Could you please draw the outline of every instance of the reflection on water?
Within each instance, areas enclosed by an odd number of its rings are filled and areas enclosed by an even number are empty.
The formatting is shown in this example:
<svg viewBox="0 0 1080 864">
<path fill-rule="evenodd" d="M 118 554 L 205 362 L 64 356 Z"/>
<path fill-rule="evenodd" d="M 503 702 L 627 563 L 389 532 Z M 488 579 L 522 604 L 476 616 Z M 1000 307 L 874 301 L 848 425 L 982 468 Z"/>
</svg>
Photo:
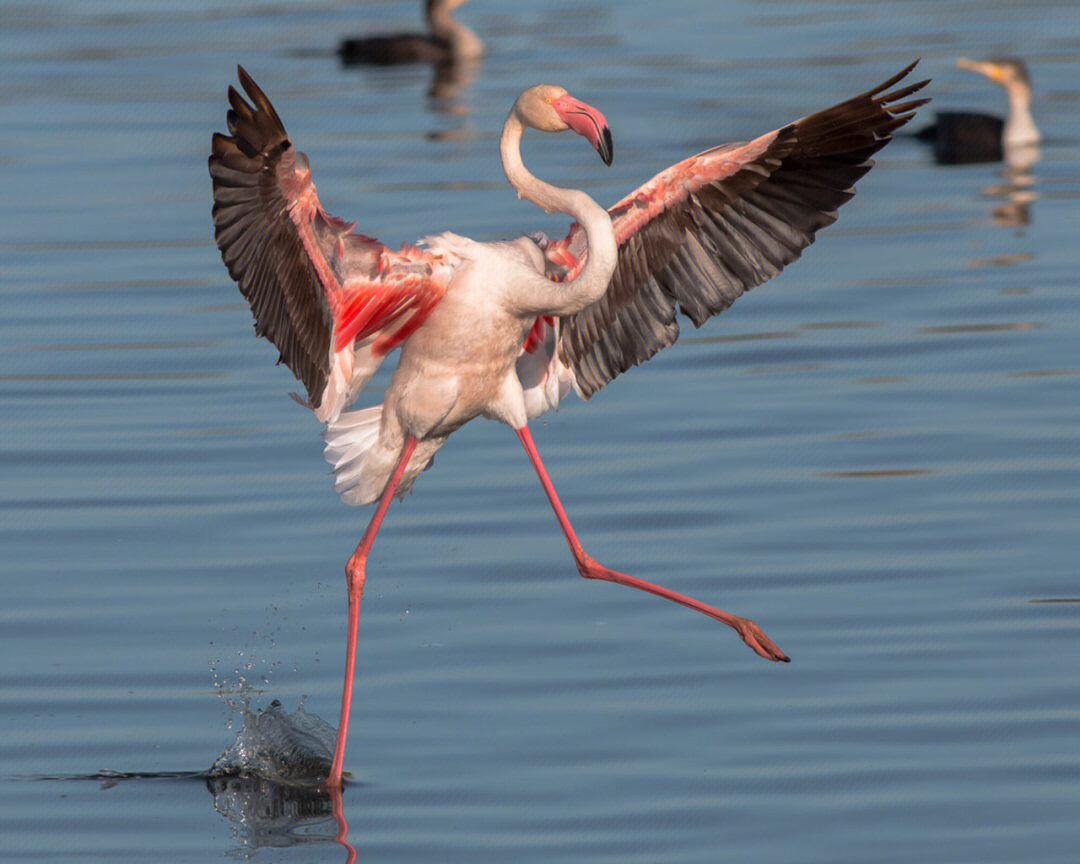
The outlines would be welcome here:
<svg viewBox="0 0 1080 864">
<path fill-rule="evenodd" d="M 1037 181 L 1032 167 L 1039 161 L 1040 153 L 1039 145 L 1007 146 L 1005 152 L 1004 165 L 999 173 L 1005 182 L 988 186 L 984 190 L 984 195 L 1002 200 L 991 208 L 994 224 L 1004 227 L 1027 226 L 1031 221 L 1031 205 L 1039 197 L 1034 187 Z"/>
<path fill-rule="evenodd" d="M 427 90 L 428 104 L 433 116 L 453 119 L 457 122 L 449 128 L 432 129 L 426 136 L 429 140 L 450 141 L 464 141 L 473 139 L 480 133 L 471 117 L 471 109 L 468 97 L 468 91 L 480 73 L 482 61 L 477 57 L 457 60 L 448 60 L 432 63 L 430 81 Z M 342 65 L 350 69 L 356 69 L 358 74 L 365 76 L 364 67 L 342 61 Z M 380 80 L 395 73 L 391 70 L 380 70 L 378 74 Z"/>
<path fill-rule="evenodd" d="M 238 854 L 246 857 L 265 847 L 289 847 L 303 844 L 341 842 L 346 839 L 347 829 L 336 811 L 336 802 L 340 801 L 340 789 L 333 794 L 321 788 L 277 783 L 262 777 L 242 774 L 238 775 L 210 775 L 205 778 L 206 787 L 213 797 L 214 809 L 234 825 L 234 836 L 240 847 Z"/>
<path fill-rule="evenodd" d="M 469 59 L 436 64 L 433 68 L 433 75 L 428 93 L 432 100 L 432 108 L 438 112 L 459 115 L 468 114 L 468 107 L 462 100 L 462 96 L 478 75 L 481 63 L 480 59 Z"/>
<path fill-rule="evenodd" d="M 458 141 L 474 139 L 479 134 L 475 125 L 469 116 L 470 112 L 469 104 L 465 96 L 466 92 L 476 78 L 480 68 L 480 60 L 468 59 L 437 64 L 433 68 L 432 80 L 428 92 L 433 110 L 440 114 L 460 118 L 458 125 L 452 128 L 433 130 L 427 136 L 433 140 Z"/>
</svg>

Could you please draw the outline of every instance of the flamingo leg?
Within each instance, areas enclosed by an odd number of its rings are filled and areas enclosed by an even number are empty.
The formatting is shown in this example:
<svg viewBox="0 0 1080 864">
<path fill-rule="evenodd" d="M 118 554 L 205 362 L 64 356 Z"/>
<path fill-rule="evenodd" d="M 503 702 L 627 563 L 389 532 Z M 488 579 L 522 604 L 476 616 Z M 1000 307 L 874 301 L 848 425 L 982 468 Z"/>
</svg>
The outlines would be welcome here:
<svg viewBox="0 0 1080 864">
<path fill-rule="evenodd" d="M 374 513 L 360 542 L 348 560 L 346 567 L 348 591 L 348 628 L 345 672 L 340 716 L 333 759 L 330 772 L 325 785 L 330 788 L 340 787 L 350 712 L 354 677 L 357 641 L 359 607 L 365 579 L 366 559 L 374 539 L 417 443 L 416 437 L 408 436 L 395 470 L 381 496 Z"/>
<path fill-rule="evenodd" d="M 337 831 L 334 840 L 346 850 L 346 864 L 355 864 L 357 857 L 357 850 L 348 840 L 349 827 L 344 812 L 341 786 L 330 786 L 326 791 L 331 801 L 332 813 L 336 823 Z"/>
<path fill-rule="evenodd" d="M 586 578 L 599 579 L 639 589 L 668 599 L 703 613 L 733 628 L 747 645 L 762 657 L 775 661 L 789 662 L 789 658 L 749 619 L 736 616 L 676 591 L 605 567 L 585 552 L 569 520 L 539 455 L 527 426 L 521 426 L 516 432 L 524 447 L 550 501 L 576 562 L 580 574 Z"/>
</svg>

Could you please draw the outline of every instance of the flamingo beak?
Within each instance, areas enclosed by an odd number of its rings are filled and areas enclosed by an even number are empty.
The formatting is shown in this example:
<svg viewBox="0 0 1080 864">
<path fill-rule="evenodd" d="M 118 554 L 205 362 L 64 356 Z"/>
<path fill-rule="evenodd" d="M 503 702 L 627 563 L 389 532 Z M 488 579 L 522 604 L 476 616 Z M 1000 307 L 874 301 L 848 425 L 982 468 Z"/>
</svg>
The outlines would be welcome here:
<svg viewBox="0 0 1080 864">
<path fill-rule="evenodd" d="M 599 110 L 569 95 L 564 95 L 552 100 L 550 104 L 562 121 L 571 129 L 589 141 L 596 150 L 606 165 L 610 165 L 613 158 L 613 143 L 611 133 L 606 118 Z"/>
</svg>

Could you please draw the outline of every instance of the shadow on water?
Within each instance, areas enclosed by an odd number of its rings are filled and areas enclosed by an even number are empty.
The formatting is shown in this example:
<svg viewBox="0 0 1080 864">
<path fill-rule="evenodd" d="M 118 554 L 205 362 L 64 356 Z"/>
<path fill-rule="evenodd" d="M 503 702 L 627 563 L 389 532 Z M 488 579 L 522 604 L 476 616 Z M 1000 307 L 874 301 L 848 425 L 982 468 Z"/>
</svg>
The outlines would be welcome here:
<svg viewBox="0 0 1080 864">
<path fill-rule="evenodd" d="M 98 782 L 104 791 L 124 783 L 153 781 L 202 782 L 212 797 L 215 811 L 232 823 L 240 857 L 248 857 L 261 848 L 281 848 L 312 844 L 337 843 L 345 849 L 347 862 L 355 861 L 356 850 L 349 842 L 341 789 L 328 789 L 322 785 L 330 769 L 335 730 L 316 715 L 305 712 L 302 706 L 292 713 L 285 712 L 277 699 L 266 709 L 242 712 L 243 722 L 235 742 L 205 771 L 126 772 L 105 770 L 85 775 L 42 775 L 25 779 L 58 782 Z"/>
</svg>

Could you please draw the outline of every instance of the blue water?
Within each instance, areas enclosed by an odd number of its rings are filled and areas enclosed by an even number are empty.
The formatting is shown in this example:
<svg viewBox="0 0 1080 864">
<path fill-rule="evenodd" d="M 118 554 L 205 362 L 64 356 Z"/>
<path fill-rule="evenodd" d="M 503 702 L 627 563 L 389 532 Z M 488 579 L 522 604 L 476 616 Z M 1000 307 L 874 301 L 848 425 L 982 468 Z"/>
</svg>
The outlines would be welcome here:
<svg viewBox="0 0 1080 864">
<path fill-rule="evenodd" d="M 206 157 L 239 61 L 257 77 L 312 164 L 324 204 L 392 245 L 446 228 L 484 240 L 567 223 L 515 198 L 497 165 L 497 130 L 523 86 L 553 80 L 605 111 L 616 137 L 611 170 L 572 135 L 527 139 L 524 158 L 538 174 L 611 203 L 661 168 L 712 143 L 747 138 L 873 85 L 919 55 L 937 107 L 1003 111 L 1002 92 L 952 63 L 957 55 L 1019 54 L 1029 60 L 1044 143 L 1033 165 L 1008 176 L 1000 164 L 939 168 L 913 139 L 895 139 L 833 225 L 795 266 L 598 395 L 534 422 L 534 436 L 587 549 L 601 561 L 752 617 L 793 659 L 783 667 L 757 659 L 723 626 L 656 598 L 579 578 L 516 438 L 502 425 L 478 421 L 457 432 L 409 497 L 393 505 L 369 561 L 343 814 L 361 861 L 1074 862 L 1080 844 L 1080 292 L 1080 19 L 1072 3 L 754 2 L 470 3 L 460 11 L 491 51 L 460 92 L 433 101 L 428 69 L 342 70 L 330 52 L 341 36 L 418 25 L 417 2 L 68 2 L 0 4 L 0 588 L 0 861 L 343 861 L 327 801 L 263 804 L 262 789 L 212 793 L 200 776 L 236 738 L 240 705 L 281 705 L 336 720 L 344 642 L 344 563 L 368 517 L 332 494 L 315 420 L 286 396 L 297 385 L 261 339 L 212 242 Z"/>
</svg>

